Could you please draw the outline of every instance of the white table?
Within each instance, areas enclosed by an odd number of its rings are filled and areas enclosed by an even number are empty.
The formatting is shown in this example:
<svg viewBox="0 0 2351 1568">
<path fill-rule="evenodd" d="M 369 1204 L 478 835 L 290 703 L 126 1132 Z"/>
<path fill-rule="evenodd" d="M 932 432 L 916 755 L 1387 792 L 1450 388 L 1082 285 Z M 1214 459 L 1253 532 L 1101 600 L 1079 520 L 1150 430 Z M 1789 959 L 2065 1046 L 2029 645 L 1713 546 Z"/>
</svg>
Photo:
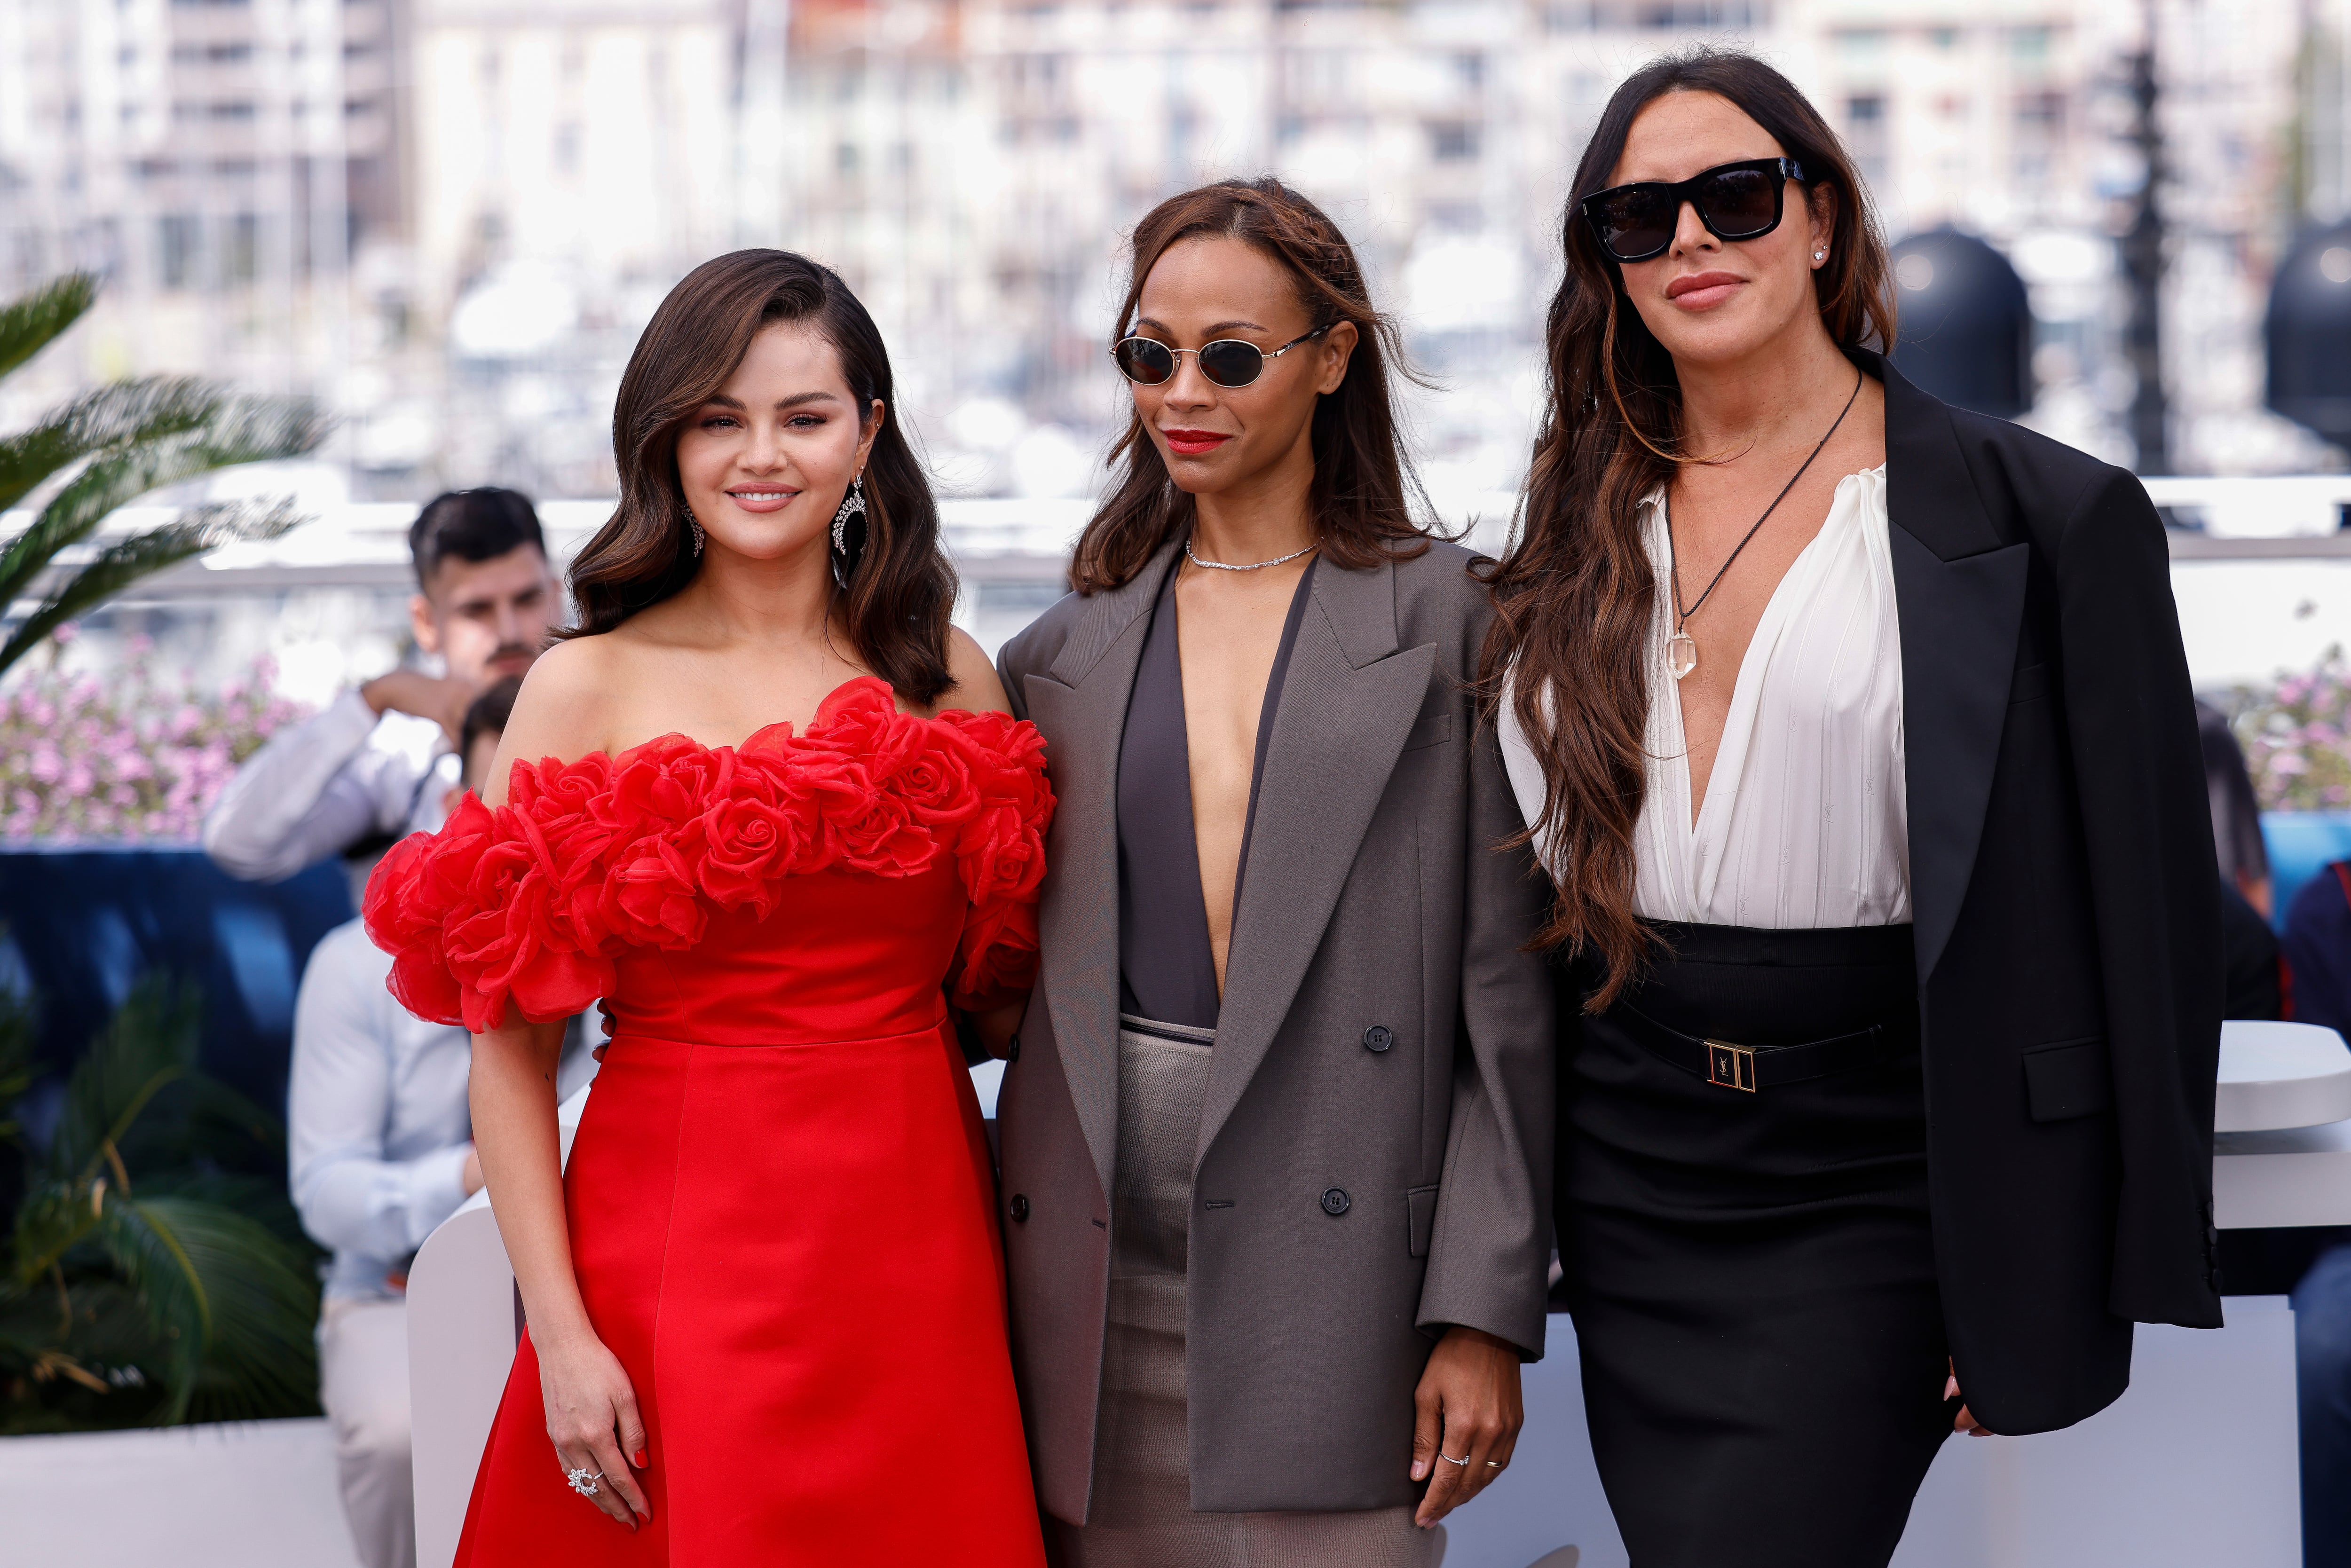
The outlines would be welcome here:
<svg viewBox="0 0 2351 1568">
<path fill-rule="evenodd" d="M 2333 1030 L 2311 1025 L 2276 1022 L 2231 1022 L 2226 1026 L 2215 1120 L 2214 1221 L 2221 1228 L 2257 1228 L 2351 1224 L 2351 1053 Z"/>
<path fill-rule="evenodd" d="M 2300 1564 L 2292 1317 L 2282 1297 L 2231 1297 L 2222 1331 L 2140 1327 L 2130 1390 L 2115 1406 L 2067 1431 L 2022 1438 L 1962 1438 L 1948 1443 L 1921 1492 L 1894 1568 L 2286 1568 Z M 485 1196 L 480 1194 L 429 1238 L 412 1268 L 409 1298 L 420 1568 L 447 1568 L 519 1332 L 512 1278 Z M 2351 1053 L 2332 1031 L 2304 1025 L 2231 1023 L 2225 1027 L 2216 1114 L 2215 1217 L 2223 1228 L 2351 1223 Z M 1620 1568 L 1628 1561 L 1605 1505 L 1587 1440 L 1570 1320 L 1553 1316 L 1547 1360 L 1526 1370 L 1527 1428 L 1510 1474 L 1448 1522 L 1448 1568 L 1568 1568 L 1573 1545 L 1584 1568 Z M 1001 1063 L 974 1070 L 984 1113 L 992 1115 Z M 587 1090 L 560 1110 L 566 1156 Z"/>
</svg>

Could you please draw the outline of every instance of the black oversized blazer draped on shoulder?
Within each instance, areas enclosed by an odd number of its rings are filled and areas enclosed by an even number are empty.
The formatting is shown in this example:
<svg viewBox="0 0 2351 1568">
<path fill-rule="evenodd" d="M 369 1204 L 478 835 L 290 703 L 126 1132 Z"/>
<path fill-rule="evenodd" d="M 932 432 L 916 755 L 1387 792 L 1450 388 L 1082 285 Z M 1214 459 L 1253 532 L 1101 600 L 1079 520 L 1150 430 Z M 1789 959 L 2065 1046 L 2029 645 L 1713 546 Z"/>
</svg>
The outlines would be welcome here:
<svg viewBox="0 0 2351 1568">
<path fill-rule="evenodd" d="M 2217 1328 L 2221 1320 L 2211 1218 L 2211 1136 L 2223 985 L 2218 876 L 2189 684 L 2159 517 L 2133 476 L 2010 423 L 1946 406 L 1865 352 L 1855 357 L 1886 385 L 1888 502 L 1902 657 L 1911 878 L 1923 1022 L 1934 1237 L 1944 1309 L 1958 1373 L 1974 1414 L 2002 1433 L 2050 1430 L 2085 1418 L 2127 1385 L 2133 1321 Z"/>
</svg>

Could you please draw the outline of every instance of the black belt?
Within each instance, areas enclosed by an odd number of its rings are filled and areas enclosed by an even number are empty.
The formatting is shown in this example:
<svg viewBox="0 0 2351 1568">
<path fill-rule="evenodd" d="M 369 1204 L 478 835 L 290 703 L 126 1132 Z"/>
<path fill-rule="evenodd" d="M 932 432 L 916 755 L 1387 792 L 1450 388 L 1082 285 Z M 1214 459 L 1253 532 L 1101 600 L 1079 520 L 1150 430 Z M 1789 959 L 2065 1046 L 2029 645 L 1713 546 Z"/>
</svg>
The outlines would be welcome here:
<svg viewBox="0 0 2351 1568">
<path fill-rule="evenodd" d="M 1715 1085 L 1751 1092 L 1764 1088 L 1807 1081 L 1878 1061 L 1909 1041 L 1907 1030 L 1900 1037 L 1882 1025 L 1815 1041 L 1771 1047 L 1749 1047 L 1719 1040 L 1691 1037 L 1659 1023 L 1620 1001 L 1607 1015 L 1627 1036 L 1657 1059 Z"/>
</svg>

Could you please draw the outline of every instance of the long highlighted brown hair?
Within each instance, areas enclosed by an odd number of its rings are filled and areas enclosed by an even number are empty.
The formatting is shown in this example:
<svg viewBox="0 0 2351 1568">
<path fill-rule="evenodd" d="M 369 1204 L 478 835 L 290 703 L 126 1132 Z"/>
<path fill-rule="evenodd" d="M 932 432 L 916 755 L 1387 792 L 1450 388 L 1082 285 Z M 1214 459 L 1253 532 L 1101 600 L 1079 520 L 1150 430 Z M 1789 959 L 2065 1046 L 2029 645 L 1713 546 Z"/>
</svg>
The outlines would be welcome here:
<svg viewBox="0 0 2351 1568">
<path fill-rule="evenodd" d="M 1145 215 L 1134 233 L 1132 273 L 1113 342 L 1130 331 L 1149 271 L 1170 247 L 1188 238 L 1223 236 L 1239 240 L 1278 263 L 1291 276 L 1309 319 L 1318 329 L 1353 321 L 1359 335 L 1343 384 L 1318 401 L 1309 434 L 1314 465 L 1309 504 L 1325 557 L 1340 567 L 1361 568 L 1418 555 L 1427 549 L 1427 534 L 1414 517 L 1416 500 L 1426 505 L 1399 437 L 1390 381 L 1404 364 L 1399 336 L 1391 321 L 1373 308 L 1361 267 L 1343 231 L 1308 198 L 1271 177 L 1228 180 L 1172 197 Z M 1072 587 L 1087 595 L 1122 586 L 1141 570 L 1162 544 L 1188 533 L 1194 519 L 1194 499 L 1175 485 L 1139 414 L 1132 414 L 1110 457 L 1123 467 L 1116 488 L 1097 511 L 1077 542 L 1071 574 Z"/>
<path fill-rule="evenodd" d="M 1862 181 L 1834 132 L 1787 78 L 1751 54 L 1704 47 L 1657 59 L 1625 79 L 1607 104 L 1580 162 L 1562 225 L 1566 271 L 1549 308 L 1546 334 L 1549 397 L 1522 502 L 1516 543 L 1489 577 L 1499 612 L 1484 646 L 1483 683 L 1489 711 L 1499 703 L 1504 673 L 1512 672 L 1513 710 L 1544 770 L 1547 797 L 1533 826 L 1544 835 L 1559 896 L 1538 942 L 1596 962 L 1604 976 L 1586 1006 L 1604 1009 L 1642 967 L 1648 944 L 1634 911 L 1634 836 L 1645 794 L 1650 644 L 1656 584 L 1641 533 L 1639 501 L 1674 478 L 1681 442 L 1680 392 L 1670 356 L 1646 328 L 1579 209 L 1583 199 L 1608 186 L 1637 114 L 1656 98 L 1677 91 L 1715 92 L 1746 113 L 1802 165 L 1808 190 L 1834 192 L 1834 217 L 1829 260 L 1813 274 L 1821 317 L 1834 340 L 1845 350 L 1892 345 L 1896 328 L 1887 251 Z"/>
<path fill-rule="evenodd" d="M 760 329 L 779 321 L 808 321 L 834 347 L 862 422 L 878 399 L 884 415 L 862 471 L 866 507 L 864 548 L 848 579 L 841 616 L 862 660 L 910 703 L 925 706 L 953 685 L 946 649 L 957 579 L 941 547 L 936 504 L 898 407 L 886 348 L 870 315 L 836 273 L 794 252 L 747 248 L 705 262 L 674 287 L 653 316 L 630 359 L 617 394 L 612 439 L 622 496 L 614 515 L 578 555 L 569 575 L 580 622 L 564 635 L 600 633 L 683 590 L 699 570 L 674 455 L 678 436 L 703 406 L 725 387 Z"/>
</svg>

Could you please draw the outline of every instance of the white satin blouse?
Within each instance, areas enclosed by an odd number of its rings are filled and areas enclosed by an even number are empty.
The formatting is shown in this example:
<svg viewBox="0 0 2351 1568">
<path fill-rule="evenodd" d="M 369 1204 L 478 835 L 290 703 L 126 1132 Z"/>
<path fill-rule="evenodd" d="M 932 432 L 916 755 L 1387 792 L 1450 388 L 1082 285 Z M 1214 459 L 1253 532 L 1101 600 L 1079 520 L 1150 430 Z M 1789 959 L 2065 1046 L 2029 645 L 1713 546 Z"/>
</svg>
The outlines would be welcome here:
<svg viewBox="0 0 2351 1568">
<path fill-rule="evenodd" d="M 1911 919 L 1899 628 L 1891 559 L 1884 465 L 1842 479 L 1824 524 L 1778 584 L 1745 654 L 1706 796 L 1695 817 L 1677 685 L 1665 665 L 1672 624 L 1669 544 L 1663 492 L 1645 499 L 1645 534 L 1658 585 L 1651 643 L 1646 790 L 1635 833 L 1635 911 L 1656 920 L 1779 929 L 1893 925 Z M 1530 821 L 1543 810 L 1542 774 L 1505 695 L 1499 732 L 1512 788 Z M 1539 833 L 1535 849 L 1548 864 L 1551 847 Z"/>
</svg>

